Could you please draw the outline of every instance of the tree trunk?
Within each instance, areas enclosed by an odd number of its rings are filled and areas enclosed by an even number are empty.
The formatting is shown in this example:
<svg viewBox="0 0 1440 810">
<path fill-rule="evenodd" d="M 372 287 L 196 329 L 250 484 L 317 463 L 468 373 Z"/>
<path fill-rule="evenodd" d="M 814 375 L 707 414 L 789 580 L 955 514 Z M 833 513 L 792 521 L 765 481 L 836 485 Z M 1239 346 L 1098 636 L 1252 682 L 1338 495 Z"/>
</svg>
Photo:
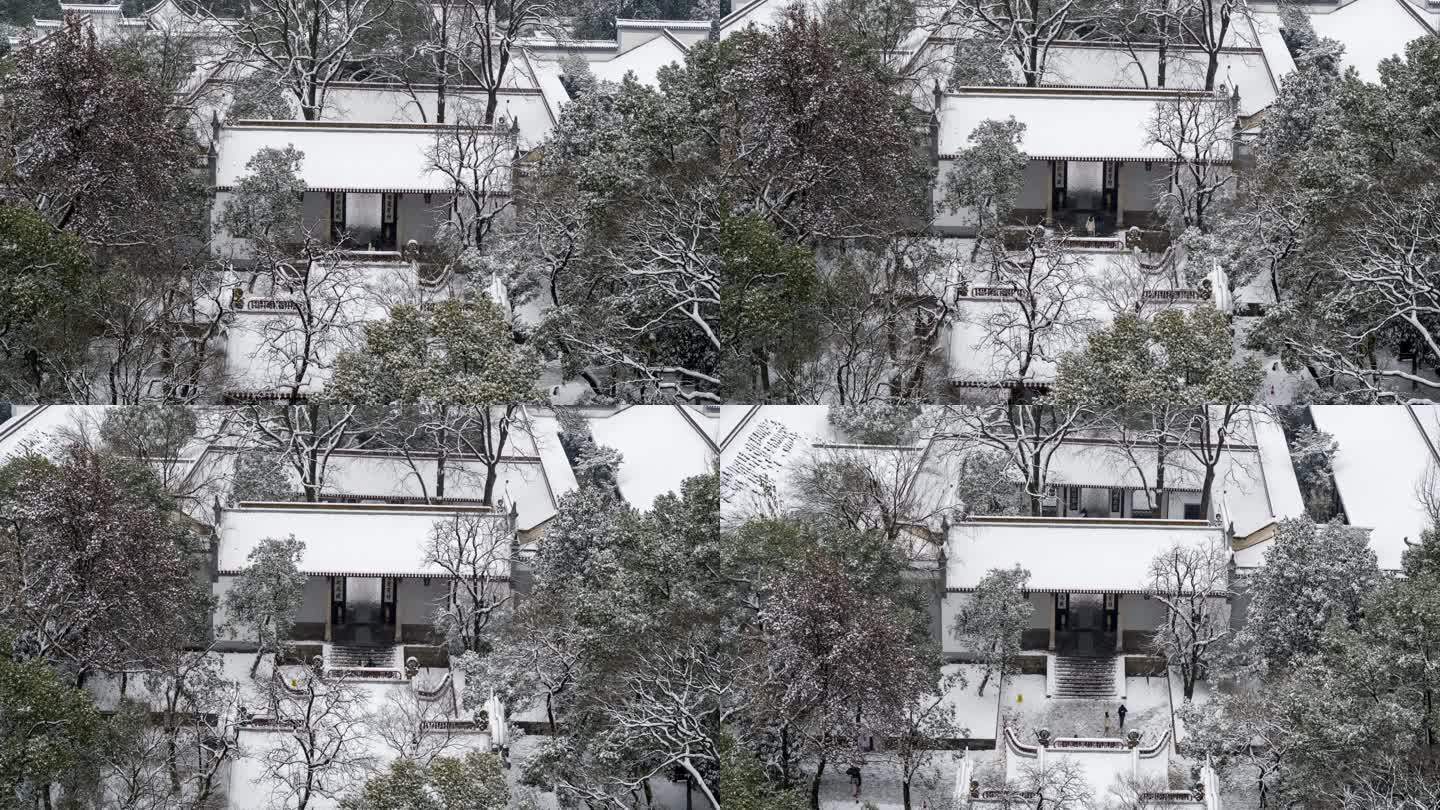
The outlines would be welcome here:
<svg viewBox="0 0 1440 810">
<path fill-rule="evenodd" d="M 1031 516 L 1038 517 L 1042 515 L 1041 484 L 1041 466 L 1042 454 L 1038 448 L 1031 452 L 1030 467 L 1030 480 L 1029 485 L 1031 500 Z"/>
<path fill-rule="evenodd" d="M 487 505 L 493 505 L 493 493 L 497 477 L 498 456 L 494 461 L 487 463 L 486 468 L 486 481 L 483 494 L 483 503 Z"/>
<path fill-rule="evenodd" d="M 690 785 L 696 784 L 710 805 L 712 810 L 720 810 L 720 804 L 718 799 L 714 794 L 705 780 L 687 757 L 681 760 L 681 764 L 689 775 L 687 782 L 687 806 L 689 799 Z"/>
<path fill-rule="evenodd" d="M 1168 57 L 1168 29 L 1169 25 L 1168 2 L 1166 2 L 1159 20 L 1157 86 L 1161 88 L 1166 87 L 1166 81 Z"/>
<path fill-rule="evenodd" d="M 438 52 L 436 123 L 445 124 L 448 78 L 448 21 L 449 13 L 448 2 L 441 7 L 441 32 L 442 46 Z"/>
<path fill-rule="evenodd" d="M 786 789 L 790 788 L 791 784 L 789 769 L 789 750 L 788 725 L 781 728 L 781 787 Z"/>
<path fill-rule="evenodd" d="M 493 86 L 487 90 L 487 99 L 486 103 L 484 123 L 489 125 L 494 123 L 494 118 L 498 105 L 498 87 Z"/>
<path fill-rule="evenodd" d="M 816 771 L 811 783 L 810 790 L 810 802 L 811 810 L 820 810 L 819 797 L 821 782 L 826 764 L 826 758 L 822 755 L 818 762 Z"/>
<path fill-rule="evenodd" d="M 1206 465 L 1202 486 L 1200 507 L 1201 519 L 1208 521 L 1210 518 L 1212 496 L 1211 492 L 1215 475 L 1215 463 L 1213 462 Z"/>
<path fill-rule="evenodd" d="M 1157 441 L 1157 471 L 1155 483 L 1155 502 L 1152 507 L 1158 517 L 1165 518 L 1163 503 L 1166 479 L 1165 469 L 1167 453 L 1167 447 L 1163 434 Z"/>
<path fill-rule="evenodd" d="M 436 498 L 443 498 L 445 494 L 445 484 L 448 441 L 448 428 L 445 424 L 444 420 L 448 419 L 449 413 L 447 405 L 441 414 L 442 424 L 438 443 L 436 485 Z"/>
</svg>

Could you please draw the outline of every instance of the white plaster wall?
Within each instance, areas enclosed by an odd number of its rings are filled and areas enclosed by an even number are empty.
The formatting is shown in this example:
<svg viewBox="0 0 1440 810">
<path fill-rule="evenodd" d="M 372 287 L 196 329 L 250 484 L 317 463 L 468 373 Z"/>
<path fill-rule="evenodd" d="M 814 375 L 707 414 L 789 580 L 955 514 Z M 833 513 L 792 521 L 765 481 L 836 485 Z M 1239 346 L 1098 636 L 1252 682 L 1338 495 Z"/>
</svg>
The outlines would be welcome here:
<svg viewBox="0 0 1440 810">
<path fill-rule="evenodd" d="M 1020 209 L 1045 209 L 1048 203 L 1051 178 L 1049 161 L 1029 161 L 1026 165 L 1021 193 L 1014 207 Z M 963 208 L 953 212 L 947 210 L 945 200 L 946 178 L 954 164 L 953 160 L 940 160 L 934 192 L 935 219 L 934 224 L 939 227 L 974 227 L 977 223 L 977 218 L 973 209 Z"/>
<path fill-rule="evenodd" d="M 1149 630 L 1160 624 L 1165 616 L 1165 606 L 1159 601 L 1152 598 L 1147 599 L 1142 595 L 1132 595 L 1128 594 L 1123 596 L 1121 603 L 1121 620 L 1126 630 Z"/>
<path fill-rule="evenodd" d="M 302 226 L 312 234 L 316 235 L 323 239 L 328 239 L 330 222 L 329 213 L 330 200 L 328 193 L 311 191 L 305 193 L 302 206 Z"/>
<path fill-rule="evenodd" d="M 397 605 L 401 622 L 405 624 L 419 624 L 430 623 L 433 619 L 436 607 L 446 596 L 448 589 L 448 580 L 440 578 L 431 578 L 428 586 L 422 578 L 405 578 L 400 581 L 397 596 Z"/>
<path fill-rule="evenodd" d="M 302 607 L 295 618 L 296 622 L 324 622 L 329 608 L 328 580 L 324 577 L 312 577 L 307 579 L 303 595 Z M 230 632 L 222 632 L 229 620 L 225 605 L 226 595 L 235 582 L 235 575 L 221 575 L 216 582 L 212 583 L 212 593 L 218 601 L 213 616 L 213 624 L 218 638 L 236 641 L 256 641 L 252 631 Z"/>
<path fill-rule="evenodd" d="M 1049 200 L 1050 185 L 1052 177 L 1050 163 L 1046 161 L 1029 161 L 1024 172 L 1024 185 L 1016 208 L 1045 209 Z"/>
<path fill-rule="evenodd" d="M 941 602 L 942 638 L 942 651 L 947 654 L 954 654 L 964 652 L 964 647 L 956 640 L 952 631 L 956 616 L 973 597 L 970 593 L 948 593 Z M 1052 595 L 1048 593 L 1033 593 L 1028 597 L 1033 609 L 1028 624 L 1028 629 L 1049 629 L 1053 607 Z"/>
<path fill-rule="evenodd" d="M 1028 597 L 1033 609 L 1028 626 L 1031 629 L 1050 628 L 1051 614 L 1054 608 L 1053 595 L 1048 593 L 1033 593 Z"/>
<path fill-rule="evenodd" d="M 212 222 L 214 226 L 213 251 L 220 256 L 242 257 L 248 254 L 247 241 L 233 238 L 219 226 L 220 218 L 233 196 L 232 191 L 217 191 L 212 209 Z M 307 191 L 303 196 L 301 208 L 302 226 L 320 238 L 328 238 L 329 230 L 329 199 L 327 194 L 323 192 Z M 300 234 L 295 233 L 295 240 L 299 242 Z"/>
<path fill-rule="evenodd" d="M 976 223 L 976 218 L 972 209 L 963 208 L 953 212 L 949 210 L 945 201 L 946 187 L 946 179 L 955 161 L 950 160 L 939 160 L 936 180 L 933 193 L 934 210 L 935 216 L 933 222 L 934 226 L 942 228 L 973 227 Z"/>
<path fill-rule="evenodd" d="M 1119 168 L 1119 185 L 1121 192 L 1120 203 L 1125 210 L 1153 210 L 1160 196 L 1168 187 L 1169 170 L 1167 164 L 1153 163 L 1148 171 L 1143 162 L 1123 162 Z"/>
<path fill-rule="evenodd" d="M 411 238 L 422 244 L 433 243 L 437 224 L 449 218 L 448 209 L 451 195 L 433 194 L 427 204 L 424 194 L 404 194 L 399 197 L 397 204 L 398 226 L 398 246 L 403 247 Z"/>
<path fill-rule="evenodd" d="M 225 597 L 233 583 L 234 577 L 221 575 L 212 585 L 212 594 L 216 600 L 216 605 L 212 619 L 217 638 L 232 639 L 236 636 L 232 634 L 222 633 L 222 629 L 230 619 L 225 606 Z"/>
<path fill-rule="evenodd" d="M 232 238 L 220 225 L 220 218 L 232 197 L 232 192 L 226 191 L 216 191 L 215 200 L 211 208 L 211 217 L 213 237 L 212 242 L 212 249 L 216 256 L 233 257 L 243 257 L 249 254 L 246 241 Z"/>
<path fill-rule="evenodd" d="M 1113 514 L 1110 509 L 1110 494 L 1108 490 L 1102 489 L 1086 488 L 1081 490 L 1081 498 L 1080 505 L 1089 517 L 1107 517 Z"/>
<path fill-rule="evenodd" d="M 312 576 L 307 579 L 304 591 L 302 606 L 300 611 L 296 618 L 297 622 L 325 622 L 329 611 L 330 602 L 329 579 L 323 576 Z"/>
<path fill-rule="evenodd" d="M 952 629 L 957 614 L 972 598 L 970 594 L 961 594 L 947 593 L 944 597 L 941 604 L 941 617 L 942 625 L 941 629 L 942 651 L 947 654 L 960 653 L 963 649 L 954 636 Z"/>
<path fill-rule="evenodd" d="M 1201 500 L 1201 493 L 1183 492 L 1170 492 L 1167 497 L 1168 510 L 1166 516 L 1172 519 L 1183 519 L 1185 515 L 1185 504 L 1199 504 Z M 1201 514 L 1201 519 L 1208 517 Z"/>
<path fill-rule="evenodd" d="M 619 25 L 617 29 L 617 36 L 618 52 L 624 53 L 650 40 L 662 35 L 662 30 L 654 28 L 644 28 Z"/>
<path fill-rule="evenodd" d="M 351 240 L 360 247 L 373 246 L 380 238 L 382 211 L 382 197 L 381 193 L 365 192 L 351 192 L 345 194 L 345 224 Z"/>
</svg>

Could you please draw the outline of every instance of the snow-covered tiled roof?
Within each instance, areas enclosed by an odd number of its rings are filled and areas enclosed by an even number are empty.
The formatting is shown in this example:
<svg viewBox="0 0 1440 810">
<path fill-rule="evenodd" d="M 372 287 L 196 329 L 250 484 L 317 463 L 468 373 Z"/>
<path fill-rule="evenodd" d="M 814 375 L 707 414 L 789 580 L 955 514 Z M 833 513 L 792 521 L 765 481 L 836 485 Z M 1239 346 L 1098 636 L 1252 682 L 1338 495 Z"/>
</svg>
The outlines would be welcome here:
<svg viewBox="0 0 1440 810">
<path fill-rule="evenodd" d="M 559 435 L 560 431 L 558 421 L 553 415 L 545 414 L 532 417 L 531 429 L 537 454 L 551 494 L 556 503 L 566 494 L 577 489 L 579 485 L 569 461 L 560 442 Z M 519 527 L 526 529 L 531 528 L 532 522 L 522 514 Z"/>
<path fill-rule="evenodd" d="M 0 465 L 16 456 L 33 452 L 52 458 L 69 437 L 96 436 L 109 411 L 120 406 L 50 404 L 15 406 L 10 419 L 0 423 Z M 163 471 L 170 478 L 180 478 L 189 473 L 205 451 L 208 441 L 205 437 L 224 416 L 219 410 L 195 409 L 199 437 L 189 440 L 176 458 L 152 462 L 157 473 Z"/>
<path fill-rule="evenodd" d="M 727 446 L 762 406 L 752 405 L 722 405 L 720 413 L 717 438 L 722 450 Z"/>
<path fill-rule="evenodd" d="M 836 438 L 836 431 L 828 424 L 828 407 L 810 405 L 768 406 L 725 406 L 722 417 L 723 445 L 721 456 L 723 510 L 745 510 L 757 505 L 754 500 L 773 486 L 777 497 L 784 500 L 789 477 L 795 467 L 812 449 L 815 443 Z"/>
<path fill-rule="evenodd" d="M 1050 460 L 1047 477 L 1052 484 L 1090 487 L 1155 488 L 1158 480 L 1158 449 L 1153 445 L 1128 448 L 1133 458 L 1118 445 L 1105 443 L 1067 442 L 1056 449 Z M 1167 454 L 1165 489 L 1172 491 L 1197 491 L 1200 485 L 1199 477 L 1193 469 L 1193 462 L 1184 451 L 1171 448 Z"/>
<path fill-rule="evenodd" d="M 437 102 L 437 86 L 427 84 L 417 84 L 407 87 L 379 82 L 347 82 L 334 82 L 328 89 L 326 99 L 326 116 L 337 121 L 380 124 L 387 123 L 424 123 L 420 107 L 433 116 Z M 543 90 L 536 80 L 527 80 L 536 87 L 503 87 L 497 94 L 497 116 L 519 124 L 518 140 L 523 147 L 540 143 L 555 125 Z M 453 122 L 460 114 L 482 113 L 487 101 L 482 89 L 470 85 L 451 85 L 446 88 L 448 115 Z"/>
<path fill-rule="evenodd" d="M 11 418 L 0 423 L 0 465 L 15 456 L 33 452 L 45 454 L 56 440 L 60 431 L 70 428 L 77 428 L 89 421 L 98 421 L 103 415 L 103 406 L 29 405 L 16 405 L 13 409 Z"/>
<path fill-rule="evenodd" d="M 1153 88 L 1158 80 L 1159 55 L 1157 48 L 1138 46 L 1133 49 L 1096 43 L 1057 42 L 1048 52 L 1045 84 L 1063 86 Z M 1219 55 L 1216 83 L 1240 89 L 1240 114 L 1249 115 L 1269 105 L 1276 96 L 1277 85 L 1270 68 L 1267 53 L 1257 45 L 1250 47 L 1237 47 L 1224 50 Z M 1207 64 L 1206 54 L 1198 48 L 1172 45 L 1166 60 L 1166 86 L 1192 90 L 1203 89 Z M 1252 32 L 1244 31 L 1245 38 L 1259 41 Z"/>
<path fill-rule="evenodd" d="M 445 575 L 442 568 L 426 561 L 424 550 L 434 523 L 477 510 L 436 507 L 411 508 L 297 504 L 249 505 L 225 511 L 219 529 L 217 569 L 220 574 L 237 574 L 246 564 L 248 555 L 263 539 L 294 536 L 306 544 L 299 570 L 305 574 L 319 575 L 422 577 Z M 508 576 L 508 563 L 496 563 L 494 574 Z M 492 515 L 490 519 L 508 522 L 508 515 Z"/>
<path fill-rule="evenodd" d="M 1372 528 L 1371 543 L 1382 569 L 1398 569 L 1406 540 L 1415 543 L 1430 523 L 1420 500 L 1420 489 L 1435 472 L 1437 462 L 1423 425 L 1435 417 L 1435 412 L 1401 406 L 1349 405 L 1322 405 L 1309 408 L 1317 428 L 1331 435 L 1338 444 L 1332 470 L 1343 508 L 1350 525 Z"/>
<path fill-rule="evenodd" d="M 1253 516 L 1239 511 L 1234 517 L 1237 537 L 1248 534 L 1273 519 L 1277 520 L 1302 516 L 1305 512 L 1305 507 L 1283 430 L 1272 412 L 1257 408 L 1247 414 L 1257 451 L 1258 477 L 1263 484 L 1268 516 Z"/>
<path fill-rule="evenodd" d="M 659 68 L 669 64 L 684 64 L 686 51 L 680 42 L 663 32 L 659 35 L 609 60 L 590 63 L 591 70 L 597 80 L 618 82 L 622 81 L 627 73 L 633 73 L 640 83 L 652 86 L 656 85 Z"/>
<path fill-rule="evenodd" d="M 939 151 L 942 156 L 954 154 L 967 147 L 970 135 L 982 121 L 1013 118 L 1027 125 L 1020 148 L 1032 159 L 1063 159 L 1163 161 L 1174 157 L 1167 149 L 1150 141 L 1148 126 L 1158 102 L 1172 101 L 1179 95 L 1207 99 L 1211 103 L 1228 105 L 1230 101 L 1205 92 L 1131 89 L 1084 90 L 1052 88 L 974 87 L 943 95 L 939 109 Z M 1228 160 L 1228 145 L 1215 151 L 1215 160 Z"/>
<path fill-rule="evenodd" d="M 812 12 L 820 6 L 819 0 L 736 0 L 730 13 L 720 20 L 721 35 L 728 35 L 744 29 L 752 25 L 764 29 L 775 24 L 784 10 L 794 3 L 804 3 Z"/>
<path fill-rule="evenodd" d="M 387 496 L 419 497 L 423 495 L 435 496 L 436 458 L 419 455 L 408 460 L 400 456 L 360 452 L 347 452 L 331 455 L 326 477 L 326 491 L 333 494 L 380 498 Z M 517 526 L 521 531 L 531 529 L 554 516 L 559 493 L 553 493 L 547 467 L 538 456 L 512 456 L 508 449 L 505 458 L 497 465 L 494 498 L 517 509 Z M 482 499 L 486 474 L 484 464 L 476 458 L 452 458 L 447 462 L 445 498 Z"/>
<path fill-rule="evenodd" d="M 437 136 L 451 129 L 444 125 L 401 123 L 376 124 L 282 121 L 244 121 L 221 128 L 217 143 L 216 186 L 224 190 L 234 186 L 247 174 L 246 164 L 260 149 L 292 146 L 304 154 L 299 174 L 309 189 L 379 192 L 442 193 L 453 191 L 455 184 L 434 168 L 426 152 L 434 146 Z M 509 161 L 511 152 L 502 146 L 498 158 Z"/>
<path fill-rule="evenodd" d="M 1383 59 L 1403 54 L 1407 43 L 1417 38 L 1433 33 L 1421 19 L 1419 13 L 1409 7 L 1404 0 L 1353 0 L 1330 10 L 1312 7 L 1308 9 L 1312 26 L 1319 37 L 1336 39 L 1346 46 L 1341 60 L 1345 67 L 1354 67 L 1362 80 L 1373 82 L 1378 80 L 1378 65 Z"/>
<path fill-rule="evenodd" d="M 614 448 L 623 455 L 617 482 L 622 495 L 635 508 L 645 510 L 651 508 L 655 498 L 668 492 L 678 492 L 683 479 L 712 472 L 716 457 L 710 445 L 678 407 L 638 406 L 607 414 L 586 414 L 596 444 Z"/>
<path fill-rule="evenodd" d="M 1189 521 L 1122 521 L 1099 519 L 995 518 L 952 526 L 947 541 L 947 589 L 972 590 L 991 569 L 1020 565 L 1030 572 L 1029 591 L 1112 593 L 1143 592 L 1148 586 L 1150 560 L 1175 544 L 1200 548 L 1210 543 L 1224 543 L 1220 528 Z"/>
</svg>

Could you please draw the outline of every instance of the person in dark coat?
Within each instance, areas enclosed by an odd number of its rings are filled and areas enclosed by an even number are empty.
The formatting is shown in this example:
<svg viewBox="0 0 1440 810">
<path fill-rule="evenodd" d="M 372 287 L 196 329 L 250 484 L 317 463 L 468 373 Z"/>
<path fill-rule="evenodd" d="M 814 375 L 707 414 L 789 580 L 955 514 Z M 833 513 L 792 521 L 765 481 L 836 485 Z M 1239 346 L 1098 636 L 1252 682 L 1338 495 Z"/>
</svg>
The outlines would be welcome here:
<svg viewBox="0 0 1440 810">
<path fill-rule="evenodd" d="M 1127 708 L 1122 702 L 1117 710 L 1118 722 L 1118 726 L 1120 730 L 1123 730 L 1125 726 L 1125 718 L 1128 712 Z"/>
<path fill-rule="evenodd" d="M 858 799 L 861 789 L 862 780 L 861 775 L 861 771 L 858 765 L 851 765 L 846 771 L 853 789 L 852 798 Z"/>
</svg>

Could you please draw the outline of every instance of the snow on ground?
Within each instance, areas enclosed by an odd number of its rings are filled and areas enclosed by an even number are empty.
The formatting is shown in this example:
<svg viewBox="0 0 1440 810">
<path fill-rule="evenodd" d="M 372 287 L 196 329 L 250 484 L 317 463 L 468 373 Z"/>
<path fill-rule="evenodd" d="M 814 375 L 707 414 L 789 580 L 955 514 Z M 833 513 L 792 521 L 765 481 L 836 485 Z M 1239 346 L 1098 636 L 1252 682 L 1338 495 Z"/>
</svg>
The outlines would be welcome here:
<svg viewBox="0 0 1440 810">
<path fill-rule="evenodd" d="M 1260 353 L 1245 347 L 1249 335 L 1258 325 L 1262 318 L 1254 316 L 1238 316 L 1233 319 L 1235 355 L 1237 360 L 1255 358 L 1259 360 L 1264 374 L 1258 400 L 1270 404 L 1286 404 L 1304 401 L 1315 386 L 1309 375 L 1302 370 L 1292 371 L 1284 369 L 1277 356 Z"/>
<path fill-rule="evenodd" d="M 1103 700 L 1057 699 L 1046 697 L 1045 677 L 1041 675 L 1020 675 L 1007 679 L 1001 702 L 1006 718 L 1023 729 L 1022 741 L 1029 742 L 1034 729 L 1049 728 L 1056 737 L 1121 737 L 1117 709 L 1122 702 L 1128 707 L 1126 730 L 1137 728 L 1142 730 L 1144 741 L 1153 742 L 1171 728 L 1170 701 L 1164 678 L 1130 677 L 1126 679 L 1126 694 L 1123 699 Z M 1105 711 L 1111 714 L 1111 732 L 1105 734 Z M 968 690 L 973 697 L 974 686 L 973 682 Z"/>
<path fill-rule="evenodd" d="M 983 697 L 976 693 L 982 676 L 982 667 L 962 663 L 943 666 L 942 673 L 948 677 L 958 673 L 964 676 L 965 683 L 962 687 L 951 689 L 946 695 L 946 700 L 953 710 L 956 722 L 967 730 L 966 737 L 973 739 L 994 739 L 997 733 L 997 721 L 1003 691 L 997 687 L 996 680 L 992 678 Z M 1011 680 L 1040 677 L 1040 692 L 1043 696 L 1043 676 L 1014 676 Z"/>
<path fill-rule="evenodd" d="M 859 799 L 852 798 L 853 789 L 845 772 L 848 764 L 828 767 L 821 781 L 820 802 L 821 810 L 855 810 L 867 802 L 874 804 L 878 810 L 899 810 L 903 807 L 901 773 L 898 763 L 893 756 L 885 753 L 868 754 L 861 767 L 862 783 Z M 923 768 L 912 785 L 912 810 L 945 806 L 942 802 L 953 795 L 956 773 L 962 752 L 952 751 L 936 751 L 928 766 Z"/>
</svg>

